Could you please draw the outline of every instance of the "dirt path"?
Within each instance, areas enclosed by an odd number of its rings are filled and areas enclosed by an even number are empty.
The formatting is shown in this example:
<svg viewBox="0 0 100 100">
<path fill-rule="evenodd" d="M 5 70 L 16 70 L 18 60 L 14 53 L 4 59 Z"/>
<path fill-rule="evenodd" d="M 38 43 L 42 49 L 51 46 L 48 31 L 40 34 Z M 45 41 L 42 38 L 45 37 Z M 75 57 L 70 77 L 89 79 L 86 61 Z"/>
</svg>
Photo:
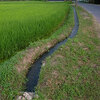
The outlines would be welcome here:
<svg viewBox="0 0 100 100">
<path fill-rule="evenodd" d="M 82 3 L 78 2 L 79 3 L 77 4 L 85 9 L 94 16 L 95 16 L 97 21 L 100 23 L 100 5 L 90 4 L 86 3 Z"/>
<path fill-rule="evenodd" d="M 95 26 L 94 26 L 98 34 L 99 39 L 100 37 L 100 5 L 93 4 L 83 3 L 78 2 L 78 5 L 82 7 L 94 16 L 94 22 Z"/>
</svg>

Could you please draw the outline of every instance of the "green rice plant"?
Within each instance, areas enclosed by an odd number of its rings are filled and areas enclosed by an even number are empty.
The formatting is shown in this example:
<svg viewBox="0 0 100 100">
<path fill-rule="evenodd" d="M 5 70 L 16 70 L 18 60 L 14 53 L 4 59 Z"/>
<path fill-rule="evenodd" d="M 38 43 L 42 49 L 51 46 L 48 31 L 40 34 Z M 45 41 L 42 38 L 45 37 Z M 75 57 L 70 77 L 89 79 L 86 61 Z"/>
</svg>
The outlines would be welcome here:
<svg viewBox="0 0 100 100">
<path fill-rule="evenodd" d="M 22 2 L 23 1 L 19 2 L 0 2 L 0 60 L 5 59 L 13 55 L 18 51 L 25 48 L 26 47 L 32 42 L 37 41 L 37 40 L 49 37 L 53 32 L 54 31 L 63 23 L 65 18 L 69 11 L 69 7 L 66 2 L 59 3 L 53 2 L 38 2 L 28 1 Z"/>
</svg>

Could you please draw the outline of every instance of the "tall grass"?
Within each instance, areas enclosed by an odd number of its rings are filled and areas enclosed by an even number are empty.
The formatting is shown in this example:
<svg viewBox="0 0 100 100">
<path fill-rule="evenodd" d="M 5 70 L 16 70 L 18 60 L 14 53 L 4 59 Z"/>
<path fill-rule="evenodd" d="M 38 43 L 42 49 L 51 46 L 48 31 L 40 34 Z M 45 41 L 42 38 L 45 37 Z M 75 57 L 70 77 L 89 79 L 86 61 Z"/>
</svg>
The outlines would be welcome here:
<svg viewBox="0 0 100 100">
<path fill-rule="evenodd" d="M 25 1 L 27 2 L 0 2 L 0 60 L 5 59 L 9 57 L 14 54 L 15 54 L 15 52 L 20 50 L 24 48 L 30 44 L 32 42 L 36 41 L 36 40 L 44 38 L 50 36 L 52 32 L 53 31 L 61 24 L 65 17 L 68 13 L 69 9 L 69 6 L 64 3 L 57 3 L 33 2 L 29 2 Z"/>
</svg>

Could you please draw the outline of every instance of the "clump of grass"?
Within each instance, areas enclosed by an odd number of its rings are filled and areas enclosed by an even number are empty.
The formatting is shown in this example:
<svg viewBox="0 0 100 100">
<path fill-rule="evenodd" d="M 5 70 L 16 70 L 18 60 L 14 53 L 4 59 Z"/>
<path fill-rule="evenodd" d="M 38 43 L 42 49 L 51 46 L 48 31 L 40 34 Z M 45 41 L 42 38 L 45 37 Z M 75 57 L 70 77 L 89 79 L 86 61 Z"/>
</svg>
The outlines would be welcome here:
<svg viewBox="0 0 100 100">
<path fill-rule="evenodd" d="M 100 98 L 100 60 L 100 41 L 98 37 L 96 32 L 97 32 L 94 28 L 93 20 L 92 16 L 85 11 L 81 8 L 79 7 L 77 10 L 80 24 L 78 33 L 76 37 L 72 39 L 69 39 L 67 43 L 60 48 L 51 56 L 46 59 L 46 65 L 42 67 L 41 71 L 38 85 L 36 89 L 36 91 L 39 96 L 39 98 L 34 100 L 37 100 L 80 100 L 99 100 Z"/>
<path fill-rule="evenodd" d="M 68 7 L 67 3 L 54 3 L 36 2 L 0 2 L 0 60 L 5 59 L 15 54 L 15 52 L 25 48 L 27 46 L 32 42 L 37 41 L 37 40 L 49 37 L 52 33 L 54 31 L 62 24 L 69 11 L 69 5 Z"/>
</svg>

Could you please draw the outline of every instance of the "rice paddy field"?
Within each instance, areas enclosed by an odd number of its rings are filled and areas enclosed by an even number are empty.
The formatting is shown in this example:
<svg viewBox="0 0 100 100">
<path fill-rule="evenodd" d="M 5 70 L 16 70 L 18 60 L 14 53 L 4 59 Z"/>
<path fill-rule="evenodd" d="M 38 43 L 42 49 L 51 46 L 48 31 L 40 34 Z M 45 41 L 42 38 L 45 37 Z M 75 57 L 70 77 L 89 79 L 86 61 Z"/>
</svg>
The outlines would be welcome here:
<svg viewBox="0 0 100 100">
<path fill-rule="evenodd" d="M 69 7 L 66 2 L 59 3 L 41 2 L 26 1 L 22 1 L 18 2 L 16 1 L 14 2 L 0 2 L 0 59 L 1 61 L 8 58 L 16 53 L 16 51 L 17 51 L 21 50 L 25 48 L 32 42 L 45 38 L 49 37 L 60 25 L 62 25 L 65 19 L 68 14 L 69 10 Z"/>
<path fill-rule="evenodd" d="M 16 65 L 20 64 L 20 62 L 23 57 L 26 53 L 27 50 L 31 48 L 30 47 L 31 45 L 34 50 L 34 48 L 40 46 L 42 49 L 42 45 L 46 45 L 48 41 L 49 42 L 51 43 L 55 40 L 59 42 L 62 38 L 60 40 L 60 35 L 65 35 L 66 37 L 70 34 L 71 30 L 74 25 L 74 22 L 73 11 L 72 7 L 68 5 L 71 2 L 42 2 L 36 1 L 38 2 L 32 1 L 19 1 L 21 2 L 16 1 L 10 2 L 12 1 L 6 2 L 2 1 L 1 3 L 0 1 L 0 100 L 17 100 L 15 99 L 20 93 L 20 92 L 25 90 L 26 76 L 27 71 L 30 66 L 28 64 L 27 68 L 23 69 L 24 68 L 24 64 L 22 67 L 22 71 L 20 72 L 16 69 L 20 67 Z M 46 47 L 45 50 L 47 51 Z"/>
</svg>

